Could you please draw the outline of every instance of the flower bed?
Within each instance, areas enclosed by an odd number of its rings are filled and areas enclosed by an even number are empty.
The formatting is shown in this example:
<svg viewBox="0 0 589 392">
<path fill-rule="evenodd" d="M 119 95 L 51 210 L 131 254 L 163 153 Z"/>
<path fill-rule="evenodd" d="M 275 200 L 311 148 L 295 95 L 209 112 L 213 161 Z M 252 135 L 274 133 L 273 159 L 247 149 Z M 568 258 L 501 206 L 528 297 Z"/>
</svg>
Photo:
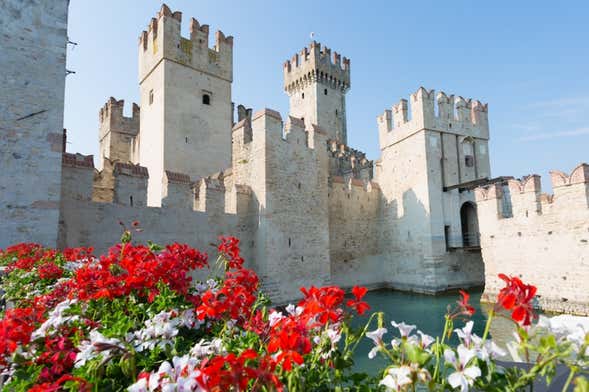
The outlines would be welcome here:
<svg viewBox="0 0 589 392">
<path fill-rule="evenodd" d="M 531 304 L 536 289 L 514 277 L 501 276 L 507 283 L 490 315 L 482 338 L 473 334 L 471 316 L 474 310 L 465 291 L 454 306 L 449 307 L 443 334 L 435 338 L 422 333 L 415 326 L 392 322 L 394 334 L 388 332 L 381 313 L 368 314 L 369 306 L 362 300 L 367 289 L 355 286 L 349 298 L 338 286 L 302 288 L 303 300 L 280 310 L 271 308 L 267 299 L 258 290 L 259 281 L 255 273 L 244 267 L 236 238 L 221 238 L 213 275 L 205 282 L 193 282 L 189 272 L 209 265 L 208 256 L 184 244 L 171 244 L 164 247 L 132 244 L 130 231 L 125 231 L 121 242 L 104 255 L 95 256 L 90 248 L 67 249 L 61 252 L 33 244 L 18 244 L 0 252 L 0 264 L 6 269 L 2 284 L 6 300 L 13 305 L 4 311 L 0 323 L 0 367 L 5 391 L 109 390 L 150 391 L 359 391 L 382 390 L 401 391 L 422 388 L 433 390 L 521 390 L 540 376 L 550 379 L 559 363 L 571 369 L 567 385 L 575 385 L 576 391 L 588 391 L 588 382 L 583 376 L 587 371 L 589 335 L 583 328 L 554 328 L 546 318 L 537 323 Z M 516 340 L 507 349 L 513 358 L 535 359 L 528 370 L 501 367 L 494 360 L 507 354 L 488 337 L 489 327 L 494 317 L 507 317 L 518 325 Z M 353 364 L 354 351 L 362 339 L 371 339 L 375 344 L 369 355 L 380 372 L 375 376 L 355 372 Z M 351 317 L 365 317 L 364 327 L 356 330 L 350 327 Z M 454 332 L 461 343 L 455 347 L 447 342 Z"/>
</svg>

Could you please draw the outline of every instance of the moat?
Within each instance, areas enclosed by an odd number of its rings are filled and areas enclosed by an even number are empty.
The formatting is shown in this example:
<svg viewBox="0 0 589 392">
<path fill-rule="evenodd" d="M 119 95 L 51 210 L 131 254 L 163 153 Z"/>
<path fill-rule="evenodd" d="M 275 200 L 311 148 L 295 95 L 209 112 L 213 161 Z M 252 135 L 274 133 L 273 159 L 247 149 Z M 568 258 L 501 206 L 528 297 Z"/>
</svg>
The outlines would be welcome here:
<svg viewBox="0 0 589 392">
<path fill-rule="evenodd" d="M 418 329 L 434 337 L 442 334 L 444 326 L 444 317 L 448 305 L 453 306 L 459 297 L 458 292 L 451 292 L 434 296 L 389 290 L 378 290 L 367 293 L 365 299 L 371 306 L 370 312 L 385 312 L 386 327 L 389 331 L 385 336 L 385 340 L 388 344 L 394 335 L 399 333 L 390 324 L 391 320 L 417 325 Z M 373 346 L 369 339 L 365 339 L 358 348 L 355 356 L 356 368 L 360 371 L 371 373 L 380 367 L 375 366 L 377 362 L 382 360 L 377 357 L 371 361 L 368 357 L 368 353 Z M 485 313 L 481 310 L 480 299 L 483 288 L 468 290 L 471 295 L 470 302 L 475 308 L 476 312 L 472 318 L 474 325 L 473 332 L 482 337 L 486 319 Z M 354 325 L 359 327 L 367 321 L 367 317 L 356 317 Z M 455 327 L 460 329 L 463 325 L 462 321 L 457 321 Z M 374 331 L 376 327 L 369 329 Z"/>
</svg>

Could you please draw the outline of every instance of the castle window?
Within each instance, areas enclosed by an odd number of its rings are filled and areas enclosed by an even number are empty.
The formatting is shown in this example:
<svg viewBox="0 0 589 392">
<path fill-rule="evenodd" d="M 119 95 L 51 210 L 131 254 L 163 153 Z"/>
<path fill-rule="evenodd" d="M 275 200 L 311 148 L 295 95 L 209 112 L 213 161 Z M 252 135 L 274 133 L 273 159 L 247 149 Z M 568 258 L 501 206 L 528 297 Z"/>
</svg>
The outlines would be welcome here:
<svg viewBox="0 0 589 392">
<path fill-rule="evenodd" d="M 152 104 L 154 99 L 154 96 L 153 89 L 149 91 L 149 104 Z"/>
<path fill-rule="evenodd" d="M 465 166 L 468 167 L 473 167 L 474 165 L 474 157 L 471 155 L 466 155 L 465 158 Z"/>
<path fill-rule="evenodd" d="M 298 183 L 298 189 L 301 189 L 301 183 Z"/>
<path fill-rule="evenodd" d="M 203 94 L 202 99 L 202 103 L 205 105 L 210 105 L 210 95 L 208 94 Z"/>
<path fill-rule="evenodd" d="M 335 113 L 336 117 L 338 115 L 338 111 L 336 108 Z"/>
<path fill-rule="evenodd" d="M 301 262 L 304 262 L 304 256 L 301 256 Z"/>
<path fill-rule="evenodd" d="M 291 247 L 292 242 L 290 237 L 289 239 L 288 237 L 288 246 Z"/>
<path fill-rule="evenodd" d="M 302 93 L 302 99 L 306 98 L 305 97 L 304 93 Z"/>
<path fill-rule="evenodd" d="M 328 93 L 327 89 L 324 89 L 324 95 L 328 95 Z"/>
<path fill-rule="evenodd" d="M 447 252 L 450 248 L 450 226 L 446 225 L 444 227 L 445 247 Z"/>
<path fill-rule="evenodd" d="M 133 196 L 130 196 L 130 206 L 133 206 Z"/>
<path fill-rule="evenodd" d="M 188 137 L 185 137 L 185 143 L 188 144 L 189 142 L 189 141 Z"/>
</svg>

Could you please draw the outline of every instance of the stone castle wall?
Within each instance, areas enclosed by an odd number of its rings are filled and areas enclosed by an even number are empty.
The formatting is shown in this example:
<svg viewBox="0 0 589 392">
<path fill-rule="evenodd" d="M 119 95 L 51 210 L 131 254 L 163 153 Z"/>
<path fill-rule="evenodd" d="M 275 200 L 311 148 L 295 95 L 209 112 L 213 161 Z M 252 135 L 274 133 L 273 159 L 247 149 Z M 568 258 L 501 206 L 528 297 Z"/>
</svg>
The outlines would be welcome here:
<svg viewBox="0 0 589 392">
<path fill-rule="evenodd" d="M 365 285 L 373 288 L 386 287 L 387 276 L 383 275 L 384 266 L 380 248 L 379 237 L 381 213 L 381 195 L 378 184 L 368 180 L 364 181 L 358 179 L 333 176 L 330 180 L 330 186 L 328 190 L 329 200 L 329 234 L 331 277 L 332 283 L 347 288 L 357 285 Z"/>
<path fill-rule="evenodd" d="M 496 276 L 500 273 L 516 276 L 538 287 L 538 306 L 545 310 L 589 315 L 589 292 L 587 284 L 589 280 L 589 165 L 583 163 L 573 170 L 570 176 L 561 172 L 551 172 L 553 195 L 542 194 L 540 179 L 536 174 L 520 180 L 510 180 L 504 185 L 499 183 L 477 189 L 476 193 L 486 281 L 484 300 L 492 302 L 504 283 Z"/>
<path fill-rule="evenodd" d="M 19 242 L 35 240 L 53 246 L 57 240 L 61 183 L 61 165 L 63 145 L 63 122 L 67 28 L 68 0 L 33 0 L 25 2 L 18 0 L 2 1 L 0 9 L 0 24 L 2 31 L 0 42 L 0 86 L 0 168 L 0 248 Z"/>
</svg>

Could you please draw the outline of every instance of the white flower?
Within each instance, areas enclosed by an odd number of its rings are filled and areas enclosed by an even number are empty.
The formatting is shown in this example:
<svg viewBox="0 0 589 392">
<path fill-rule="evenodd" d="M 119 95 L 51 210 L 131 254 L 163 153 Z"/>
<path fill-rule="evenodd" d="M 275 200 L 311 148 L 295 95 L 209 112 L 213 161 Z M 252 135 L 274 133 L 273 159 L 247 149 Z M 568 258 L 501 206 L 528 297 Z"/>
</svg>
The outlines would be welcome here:
<svg viewBox="0 0 589 392">
<path fill-rule="evenodd" d="M 164 391 L 203 391 L 203 388 L 197 383 L 196 379 L 200 374 L 200 370 L 196 369 L 199 361 L 186 355 L 182 357 L 173 356 L 172 364 L 166 361 L 161 364 L 157 372 L 150 373 L 149 380 L 144 379 L 140 380 L 127 389 L 131 392 L 143 392 L 159 390 Z"/>
<path fill-rule="evenodd" d="M 572 343 L 572 347 L 575 353 L 578 353 L 582 346 L 584 345 L 585 337 L 589 332 L 589 317 L 585 317 L 568 315 L 560 315 L 550 318 L 541 315 L 535 328 L 540 328 L 548 330 L 550 332 L 561 342 L 567 341 Z M 585 355 L 589 355 L 589 346 L 584 354 Z"/>
<path fill-rule="evenodd" d="M 460 392 L 467 392 L 476 378 L 480 377 L 481 373 L 480 369 L 476 366 L 467 366 L 470 361 L 476 356 L 476 351 L 468 348 L 461 344 L 457 347 L 458 355 L 458 360 L 453 350 L 447 349 L 445 350 L 444 355 L 445 361 L 453 366 L 456 371 L 449 376 L 448 379 L 449 384 L 454 388 L 460 387 Z"/>
<path fill-rule="evenodd" d="M 426 334 L 421 331 L 418 330 L 417 333 L 418 334 L 420 335 L 420 347 L 423 349 L 425 349 L 429 347 L 435 340 L 432 336 Z"/>
<path fill-rule="evenodd" d="M 71 300 L 67 300 L 63 301 L 57 305 L 55 307 L 48 315 L 48 319 L 36 330 L 31 334 L 31 340 L 35 340 L 41 337 L 45 337 L 47 334 L 53 330 L 57 330 L 60 326 L 79 320 L 79 316 L 64 316 L 64 312 L 68 310 L 73 304 L 77 303 L 76 299 Z"/>
<path fill-rule="evenodd" d="M 494 359 L 505 356 L 506 352 L 498 346 L 491 340 L 486 340 L 483 345 L 482 338 L 481 338 L 473 334 L 472 337 L 473 346 L 476 351 L 476 356 L 480 359 L 489 362 L 490 359 Z"/>
<path fill-rule="evenodd" d="M 217 355 L 220 354 L 224 355 L 226 351 L 222 345 L 222 340 L 217 338 L 209 342 L 202 339 L 192 347 L 190 351 L 190 355 L 198 360 L 213 354 Z"/>
<path fill-rule="evenodd" d="M 462 341 L 465 346 L 470 347 L 472 341 L 472 337 L 477 335 L 472 334 L 473 322 L 474 321 L 468 321 L 462 329 L 455 329 L 454 331 Z"/>
<path fill-rule="evenodd" d="M 391 323 L 394 327 L 398 329 L 401 335 L 401 337 L 408 337 L 410 334 L 416 327 L 415 325 L 410 325 L 403 323 L 405 322 L 397 323 L 395 321 L 391 321 Z"/>
<path fill-rule="evenodd" d="M 387 334 L 387 329 L 385 328 L 378 328 L 377 330 L 370 332 L 365 333 L 367 338 L 371 339 L 375 343 L 375 347 L 369 352 L 368 356 L 371 360 L 372 359 L 376 356 L 377 352 L 381 349 L 383 345 L 382 337 L 386 332 Z"/>
<path fill-rule="evenodd" d="M 269 315 L 269 323 L 270 327 L 272 327 L 282 319 L 284 318 L 283 314 L 281 312 L 277 311 L 272 311 Z"/>
<path fill-rule="evenodd" d="M 403 366 L 399 368 L 391 368 L 387 371 L 387 375 L 379 383 L 379 385 L 384 385 L 387 389 L 387 391 L 401 391 L 404 386 L 412 383 L 411 377 L 411 369 L 407 366 Z"/>
<path fill-rule="evenodd" d="M 116 351 L 122 351 L 126 349 L 122 342 L 115 338 L 107 338 L 96 330 L 92 330 L 89 335 L 90 341 L 83 341 L 81 345 L 78 348 L 79 351 L 76 356 L 75 367 L 81 367 L 90 359 L 94 358 L 97 354 L 101 354 L 104 360 L 108 360 Z"/>
<path fill-rule="evenodd" d="M 164 349 L 168 346 L 174 346 L 175 339 L 179 332 L 179 328 L 184 327 L 193 329 L 198 328 L 204 323 L 195 316 L 194 310 L 190 309 L 185 310 L 180 313 L 174 309 L 168 312 L 161 312 L 152 318 L 145 321 L 145 328 L 128 334 L 126 338 L 135 348 L 139 352 L 146 350 L 152 350 L 157 347 Z"/>
<path fill-rule="evenodd" d="M 303 309 L 303 307 L 297 306 L 296 307 L 292 304 L 289 304 L 286 308 L 287 313 L 293 316 L 298 316 L 302 313 Z"/>
</svg>

